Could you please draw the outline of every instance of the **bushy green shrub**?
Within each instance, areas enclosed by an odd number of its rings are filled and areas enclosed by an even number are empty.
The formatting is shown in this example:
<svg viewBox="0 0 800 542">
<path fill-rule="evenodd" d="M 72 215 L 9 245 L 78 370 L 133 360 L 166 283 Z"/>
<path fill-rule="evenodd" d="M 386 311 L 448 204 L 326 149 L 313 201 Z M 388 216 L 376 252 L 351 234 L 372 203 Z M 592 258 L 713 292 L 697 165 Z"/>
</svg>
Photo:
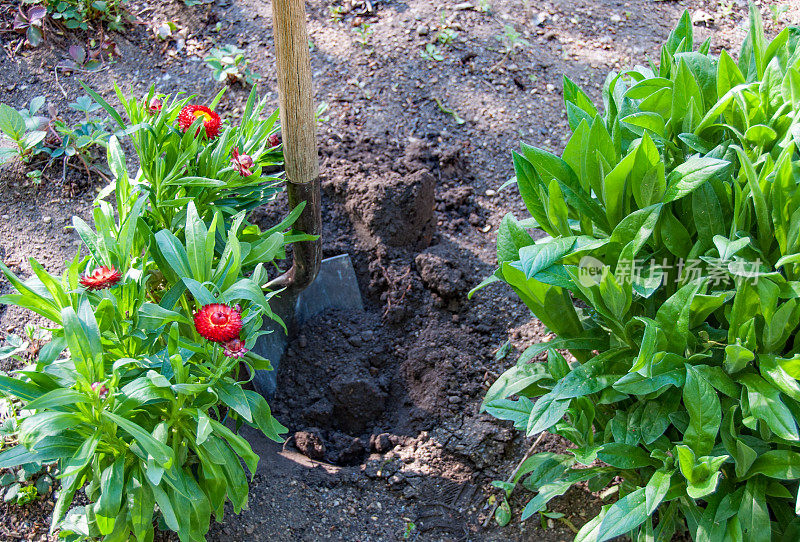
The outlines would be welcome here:
<svg viewBox="0 0 800 542">
<path fill-rule="evenodd" d="M 276 115 L 260 121 L 252 94 L 245 121 L 238 127 L 227 127 L 211 109 L 179 102 L 164 107 L 151 93 L 142 104 L 122 98 L 134 126 L 134 143 L 143 161 L 137 176 L 130 177 L 121 146 L 115 135 L 108 142 L 108 162 L 115 181 L 98 196 L 93 212 L 94 228 L 76 216 L 72 222 L 84 246 L 60 276 L 49 273 L 31 258 L 32 277 L 23 281 L 1 263 L 0 269 L 15 290 L 0 301 L 24 307 L 51 321 L 52 340 L 41 348 L 36 364 L 17 372 L 17 378 L 0 375 L 0 391 L 25 402 L 17 422 L 19 445 L 0 453 L 0 468 L 57 461 L 61 486 L 51 525 L 69 540 L 101 538 L 106 541 L 153 541 L 155 523 L 177 532 L 182 541 L 204 540 L 212 514 L 221 522 L 226 500 L 230 500 L 236 513 L 248 505 L 248 480 L 241 461 L 254 474 L 259 457 L 235 430 L 247 423 L 278 442 L 285 429 L 273 418 L 265 398 L 243 387 L 254 370 L 269 370 L 269 362 L 250 351 L 261 332 L 263 318 L 275 318 L 261 285 L 267 283 L 266 265 L 285 255 L 285 244 L 308 236 L 285 234 L 296 213 L 266 232 L 244 221 L 247 210 L 262 200 L 265 182 L 273 192 L 278 177 L 261 178 L 262 159 L 270 164 L 281 162 L 279 149 L 266 150 Z M 75 493 L 83 488 L 90 504 L 70 509 Z M 119 124 L 125 124 L 103 99 L 91 92 Z M 104 199 L 114 194 L 115 206 Z"/>
<path fill-rule="evenodd" d="M 708 41 L 694 52 L 691 18 L 686 12 L 662 49 L 660 63 L 609 75 L 603 89 L 604 115 L 570 79 L 564 80 L 564 99 L 572 135 L 561 157 L 525 144 L 513 157 L 518 187 L 532 218 L 520 221 L 509 215 L 502 221 L 497 243 L 499 269 L 480 286 L 497 281 L 508 283 L 557 338 L 531 347 L 489 389 L 482 408 L 531 435 L 547 430 L 564 437 L 576 446 L 563 454 L 541 453 L 526 460 L 514 479 L 536 493 L 522 513 L 523 520 L 544 509 L 549 501 L 580 481 L 599 491 L 619 475 L 619 499 L 580 529 L 575 540 L 600 542 L 629 532 L 634 540 L 668 540 L 685 528 L 696 541 L 745 540 L 751 542 L 800 539 L 800 431 L 800 340 L 797 332 L 800 310 L 800 28 L 786 28 L 771 41 L 766 41 L 759 12 L 751 5 L 749 30 L 737 63 L 725 52 L 710 56 Z M 540 227 L 549 237 L 534 243 L 527 228 Z M 530 362 L 546 351 L 547 363 Z M 575 359 L 569 363 L 561 350 L 568 350 Z"/>
</svg>

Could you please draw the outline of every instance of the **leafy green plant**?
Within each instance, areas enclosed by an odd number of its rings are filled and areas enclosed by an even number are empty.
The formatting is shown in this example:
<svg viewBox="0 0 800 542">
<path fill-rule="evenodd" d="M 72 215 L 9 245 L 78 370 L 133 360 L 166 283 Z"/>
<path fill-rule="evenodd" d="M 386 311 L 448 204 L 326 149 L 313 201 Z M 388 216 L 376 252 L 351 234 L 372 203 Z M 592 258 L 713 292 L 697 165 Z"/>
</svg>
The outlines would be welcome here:
<svg viewBox="0 0 800 542">
<path fill-rule="evenodd" d="M 779 5 L 770 5 L 769 7 L 771 14 L 772 22 L 776 23 L 782 18 L 784 14 L 788 12 L 790 8 L 790 6 L 783 4 Z"/>
<path fill-rule="evenodd" d="M 264 397 L 242 387 L 254 370 L 269 369 L 269 362 L 249 351 L 260 334 L 263 319 L 274 317 L 260 285 L 267 281 L 264 265 L 284 255 L 286 221 L 266 234 L 267 244 L 243 241 L 256 233 L 244 231 L 244 210 L 226 220 L 218 207 L 205 222 L 192 200 L 174 229 L 153 229 L 149 190 L 129 177 L 119 142 L 112 136 L 108 149 L 109 166 L 115 177 L 115 207 L 100 198 L 94 210 L 94 229 L 78 217 L 72 221 L 89 255 L 77 254 L 61 276 L 53 275 L 32 259 L 33 277 L 23 282 L 1 263 L 0 268 L 16 292 L 0 297 L 0 301 L 28 309 L 52 321 L 52 340 L 41 349 L 35 367 L 18 371 L 18 378 L 0 376 L 0 390 L 26 402 L 18 426 L 20 445 L 0 453 L 0 469 L 31 463 L 58 462 L 62 487 L 53 514 L 53 526 L 68 538 L 101 537 L 105 540 L 152 540 L 155 513 L 163 526 L 177 532 L 181 540 L 203 540 L 212 514 L 221 522 L 225 500 L 230 500 L 237 514 L 247 503 L 247 481 L 240 457 L 253 474 L 258 460 L 247 442 L 225 424 L 249 424 L 277 441 L 284 429 L 272 416 Z M 67 512 L 77 491 L 83 487 L 90 504 Z M 225 336 L 209 330 L 210 322 L 221 325 L 224 315 Z M 253 270 L 245 277 L 245 265 Z"/>
<path fill-rule="evenodd" d="M 55 115 L 51 120 L 50 127 L 54 134 L 57 143 L 51 147 L 45 147 L 44 151 L 50 158 L 50 163 L 59 159 L 62 161 L 62 168 L 65 172 L 69 160 L 75 158 L 84 166 L 88 177 L 92 171 L 96 171 L 92 164 L 99 161 L 101 155 L 99 150 L 107 147 L 109 139 L 112 135 L 106 126 L 106 123 L 95 114 L 100 108 L 89 96 L 81 96 L 74 102 L 68 104 L 71 110 L 84 114 L 84 119 L 76 123 L 70 123 Z"/>
<path fill-rule="evenodd" d="M 451 28 L 445 27 L 438 31 L 436 35 L 437 41 L 443 45 L 448 45 L 452 43 L 458 35 L 458 32 Z"/>
<path fill-rule="evenodd" d="M 98 51 L 94 51 L 93 54 L 87 55 L 87 51 L 84 47 L 74 45 L 69 47 L 68 52 L 69 58 L 62 60 L 55 68 L 69 72 L 78 71 L 94 72 L 100 70 L 103 65 L 102 58 Z"/>
<path fill-rule="evenodd" d="M 366 23 L 362 23 L 353 29 L 354 33 L 356 33 L 356 41 L 362 48 L 366 49 L 369 45 L 370 39 L 373 33 L 372 25 Z"/>
<path fill-rule="evenodd" d="M 329 16 L 332 20 L 337 21 L 341 21 L 345 18 L 346 12 L 344 6 L 338 5 L 329 5 L 328 8 L 329 12 Z"/>
<path fill-rule="evenodd" d="M 212 110 L 222 93 L 207 107 L 188 103 L 192 97 L 180 99 L 148 93 L 141 102 L 117 92 L 130 124 L 92 89 L 83 86 L 96 103 L 80 98 L 73 105 L 91 122 L 99 104 L 125 134 L 130 134 L 139 158 L 140 172 L 131 177 L 117 134 L 107 140 L 107 161 L 113 180 L 98 196 L 93 213 L 94 227 L 76 216 L 72 223 L 84 246 L 59 276 L 48 273 L 35 259 L 30 261 L 33 276 L 24 281 L 0 264 L 13 289 L 0 302 L 22 306 L 50 320 L 51 341 L 40 346 L 35 364 L 16 372 L 16 378 L 0 375 L 0 393 L 21 403 L 2 431 L 13 429 L 19 444 L 0 453 L 0 469 L 57 462 L 61 487 L 51 523 L 64 539 L 153 540 L 155 520 L 161 528 L 176 531 L 181 540 L 204 540 L 212 514 L 220 522 L 228 499 L 237 513 L 247 505 L 247 478 L 241 461 L 254 474 L 258 458 L 237 431 L 245 423 L 280 441 L 284 428 L 273 418 L 264 397 L 243 387 L 255 370 L 269 370 L 269 362 L 251 352 L 265 318 L 277 318 L 270 309 L 271 293 L 261 291 L 269 276 L 264 267 L 285 256 L 285 244 L 309 239 L 309 235 L 287 232 L 303 208 L 300 204 L 284 221 L 264 231 L 245 220 L 247 212 L 280 190 L 280 141 L 276 132 L 277 112 L 260 119 L 265 104 L 251 93 L 241 126 L 230 127 Z M 81 488 L 90 504 L 73 507 L 73 497 Z M 14 356 L 20 341 L 14 340 L 2 351 Z M 261 176 L 266 167 L 276 176 Z"/>
<path fill-rule="evenodd" d="M 106 24 L 110 30 L 123 32 L 126 23 L 132 18 L 124 6 L 124 0 L 48 0 L 47 5 L 48 13 L 52 19 L 61 23 L 68 29 L 88 30 L 90 22 L 98 21 Z"/>
<path fill-rule="evenodd" d="M 521 33 L 516 30 L 512 25 L 506 24 L 504 26 L 503 33 L 495 36 L 495 39 L 501 43 L 502 47 L 501 52 L 507 55 L 513 54 L 517 49 L 521 49 L 525 47 L 530 47 L 530 42 L 523 38 Z"/>
<path fill-rule="evenodd" d="M 214 118 L 216 133 L 208 138 L 203 129 L 203 116 L 191 117 L 193 124 L 181 129 L 179 116 L 186 111 L 200 109 L 190 103 L 195 97 L 157 96 L 153 88 L 142 100 L 126 97 L 119 88 L 115 88 L 128 122 L 96 92 L 84 86 L 93 99 L 102 106 L 120 130 L 134 130 L 130 137 L 139 159 L 139 169 L 133 182 L 144 189 L 149 197 L 151 218 L 162 228 L 177 230 L 185 219 L 187 203 L 193 202 L 203 220 L 210 221 L 216 210 L 220 210 L 227 221 L 240 210 L 249 211 L 273 199 L 282 189 L 281 168 L 283 157 L 277 138 L 277 110 L 263 118 L 267 100 L 256 100 L 255 89 L 251 91 L 239 126 L 227 126 L 213 110 L 223 95 L 224 89 L 211 101 L 208 116 Z M 232 164 L 233 148 L 250 157 L 255 162 L 248 175 L 242 175 Z M 255 225 L 249 225 L 244 235 L 259 238 L 260 233 Z M 119 170 L 120 177 L 128 174 Z M 245 241 L 254 241 L 248 236 Z"/>
<path fill-rule="evenodd" d="M 239 83 L 246 86 L 253 86 L 258 80 L 262 79 L 262 75 L 252 72 L 248 67 L 251 61 L 245 58 L 243 49 L 231 44 L 218 47 L 212 48 L 204 59 L 207 65 L 213 71 L 213 78 L 217 81 L 229 84 Z"/>
<path fill-rule="evenodd" d="M 451 28 L 447 20 L 445 13 L 440 13 L 440 22 L 438 26 L 438 29 L 435 35 L 435 40 L 442 45 L 449 45 L 453 43 L 458 35 L 458 33 L 455 29 Z"/>
<path fill-rule="evenodd" d="M 28 110 L 18 111 L 7 105 L 0 103 L 0 130 L 11 144 L 0 145 L 0 165 L 15 159 L 27 163 L 33 155 L 37 154 L 37 149 L 47 135 L 47 131 L 42 129 L 41 120 L 36 114 L 44 104 L 45 99 L 41 96 L 31 100 Z"/>
<path fill-rule="evenodd" d="M 434 43 L 429 43 L 425 45 L 425 49 L 420 52 L 421 57 L 427 60 L 432 61 L 440 61 L 444 60 L 444 56 L 441 53 L 439 49 Z"/>
<path fill-rule="evenodd" d="M 52 479 L 39 462 L 21 465 L 15 472 L 9 470 L 0 476 L 0 494 L 4 502 L 10 502 L 20 506 L 24 506 L 34 501 L 41 495 L 46 495 L 52 487 Z"/>
<path fill-rule="evenodd" d="M 37 47 L 44 41 L 44 21 L 47 14 L 46 7 L 37 5 L 29 7 L 24 11 L 21 6 L 14 18 L 13 29 L 17 32 L 25 35 L 27 43 L 32 47 Z"/>
<path fill-rule="evenodd" d="M 84 114 L 84 120 L 73 124 L 58 116 L 54 108 L 50 108 L 50 118 L 38 114 L 45 104 L 45 98 L 41 96 L 32 99 L 28 107 L 18 111 L 4 104 L 0 104 L 0 128 L 13 145 L 0 145 L 0 163 L 16 160 L 31 168 L 27 176 L 38 183 L 48 168 L 57 161 L 61 162 L 62 176 L 66 175 L 67 166 L 79 167 L 72 162 L 78 161 L 90 177 L 92 171 L 98 172 L 95 163 L 101 158 L 98 149 L 106 147 L 111 134 L 104 122 L 93 114 L 100 108 L 87 96 L 79 97 L 76 101 L 69 104 L 71 110 Z M 123 135 L 125 131 L 120 131 L 117 135 Z"/>
<path fill-rule="evenodd" d="M 480 285 L 501 281 L 508 284 L 557 338 L 529 348 L 489 389 L 482 408 L 532 436 L 545 430 L 563 436 L 575 446 L 562 454 L 538 453 L 522 462 L 507 491 L 520 483 L 536 494 L 522 512 L 523 520 L 545 510 L 548 502 L 581 481 L 598 492 L 619 476 L 622 481 L 603 493 L 620 496 L 579 530 L 575 540 L 601 542 L 630 532 L 633 540 L 669 541 L 677 531 L 688 531 L 693 540 L 796 540 L 800 535 L 796 504 L 800 474 L 800 386 L 799 379 L 800 201 L 798 166 L 800 142 L 800 28 L 786 28 L 770 42 L 765 39 L 760 12 L 751 4 L 749 32 L 736 63 L 724 50 L 718 58 L 709 55 L 709 41 L 694 50 L 691 19 L 686 12 L 662 48 L 660 64 L 608 75 L 603 90 L 605 111 L 602 115 L 583 91 L 565 77 L 564 100 L 572 135 L 561 157 L 525 144 L 513 157 L 517 184 L 531 218 L 520 221 L 506 215 L 498 233 L 498 271 Z M 549 235 L 536 243 L 525 229 L 539 227 Z M 547 354 L 547 362 L 531 362 L 540 354 Z"/>
</svg>

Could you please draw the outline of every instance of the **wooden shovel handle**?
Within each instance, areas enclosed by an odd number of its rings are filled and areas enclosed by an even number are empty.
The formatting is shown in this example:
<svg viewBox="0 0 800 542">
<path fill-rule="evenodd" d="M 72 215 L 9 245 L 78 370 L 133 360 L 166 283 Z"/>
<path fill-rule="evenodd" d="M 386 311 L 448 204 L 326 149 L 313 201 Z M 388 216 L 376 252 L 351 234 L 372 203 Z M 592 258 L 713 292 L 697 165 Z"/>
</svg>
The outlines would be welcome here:
<svg viewBox="0 0 800 542">
<path fill-rule="evenodd" d="M 280 115 L 289 205 L 292 210 L 303 202 L 307 205 L 294 225 L 292 230 L 317 236 L 321 235 L 321 214 L 318 159 L 317 154 L 315 110 L 313 100 L 310 59 L 304 0 L 273 0 L 273 18 Z M 304 290 L 316 277 L 320 268 L 322 252 L 321 238 L 314 241 L 301 242 L 293 244 L 293 267 L 267 285 L 272 288 L 286 287 L 292 295 Z"/>
<path fill-rule="evenodd" d="M 310 59 L 304 4 L 304 0 L 273 0 L 273 19 L 281 122 L 287 178 L 294 183 L 306 183 L 317 179 L 319 174 L 317 153 L 315 112 L 313 100 Z"/>
</svg>

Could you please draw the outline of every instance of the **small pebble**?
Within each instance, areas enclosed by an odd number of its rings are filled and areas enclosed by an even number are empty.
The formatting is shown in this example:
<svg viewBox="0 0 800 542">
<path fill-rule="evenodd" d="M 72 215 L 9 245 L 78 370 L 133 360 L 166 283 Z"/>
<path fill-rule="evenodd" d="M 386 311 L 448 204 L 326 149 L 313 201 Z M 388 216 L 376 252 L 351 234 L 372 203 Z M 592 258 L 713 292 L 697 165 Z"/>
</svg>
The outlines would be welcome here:
<svg viewBox="0 0 800 542">
<path fill-rule="evenodd" d="M 49 216 L 44 216 L 43 218 L 43 222 L 46 224 L 50 224 L 52 220 L 53 219 Z"/>
</svg>

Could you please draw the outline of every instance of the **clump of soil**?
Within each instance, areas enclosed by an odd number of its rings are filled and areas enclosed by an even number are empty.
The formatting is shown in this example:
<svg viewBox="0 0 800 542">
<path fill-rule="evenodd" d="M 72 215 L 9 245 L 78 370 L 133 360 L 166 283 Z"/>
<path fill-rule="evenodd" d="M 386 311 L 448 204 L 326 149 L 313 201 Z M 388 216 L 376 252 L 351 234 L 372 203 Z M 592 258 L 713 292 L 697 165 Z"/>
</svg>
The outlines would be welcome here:
<svg viewBox="0 0 800 542">
<path fill-rule="evenodd" d="M 300 438 L 295 437 L 295 443 L 301 451 L 308 449 L 320 457 L 310 457 L 340 464 L 351 464 L 362 459 L 366 454 L 371 432 L 385 416 L 399 415 L 396 407 L 403 404 L 403 398 L 398 396 L 401 389 L 394 380 L 389 351 L 385 343 L 393 334 L 384 329 L 379 316 L 369 313 L 330 311 L 313 319 L 304 326 L 289 347 L 280 365 L 278 380 L 279 392 L 273 407 L 276 413 L 290 428 L 304 430 L 314 437 L 301 434 Z"/>
<path fill-rule="evenodd" d="M 423 249 L 431 243 L 435 227 L 434 216 L 434 189 L 436 181 L 430 170 L 436 166 L 436 161 L 426 142 L 419 140 L 412 140 L 400 159 L 396 160 L 387 167 L 378 161 L 376 142 L 368 137 L 355 142 L 345 139 L 344 145 L 350 143 L 345 156 L 354 160 L 350 163 L 352 175 L 336 175 L 323 184 L 323 189 L 332 200 L 341 204 L 341 208 L 349 218 L 359 240 L 366 246 L 373 248 L 381 244 L 415 250 Z M 332 155 L 344 148 L 336 144 L 326 151 Z"/>
</svg>

